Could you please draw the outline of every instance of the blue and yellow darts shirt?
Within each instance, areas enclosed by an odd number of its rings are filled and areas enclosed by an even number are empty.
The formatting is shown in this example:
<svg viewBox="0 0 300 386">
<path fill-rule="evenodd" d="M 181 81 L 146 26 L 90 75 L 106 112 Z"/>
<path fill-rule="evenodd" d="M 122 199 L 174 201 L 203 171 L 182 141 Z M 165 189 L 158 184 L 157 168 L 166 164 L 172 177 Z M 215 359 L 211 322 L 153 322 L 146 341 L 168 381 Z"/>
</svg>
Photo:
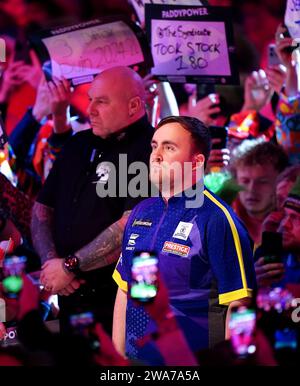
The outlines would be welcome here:
<svg viewBox="0 0 300 386">
<path fill-rule="evenodd" d="M 204 198 L 202 206 L 195 208 L 187 208 L 186 202 L 188 198 L 184 195 L 171 197 L 167 202 L 161 197 L 147 199 L 134 208 L 126 226 L 123 239 L 122 254 L 113 275 L 114 280 L 123 291 L 127 292 L 130 281 L 132 261 L 135 251 L 155 251 L 159 259 L 159 269 L 169 291 L 170 301 L 173 310 L 192 350 L 204 349 L 224 339 L 226 307 L 229 303 L 250 296 L 256 284 L 251 241 L 245 228 L 229 206 L 208 190 L 204 189 Z M 138 352 L 137 339 L 155 330 L 155 326 L 142 306 L 138 306 L 128 299 L 126 315 L 126 353 L 131 358 L 137 358 Z"/>
</svg>

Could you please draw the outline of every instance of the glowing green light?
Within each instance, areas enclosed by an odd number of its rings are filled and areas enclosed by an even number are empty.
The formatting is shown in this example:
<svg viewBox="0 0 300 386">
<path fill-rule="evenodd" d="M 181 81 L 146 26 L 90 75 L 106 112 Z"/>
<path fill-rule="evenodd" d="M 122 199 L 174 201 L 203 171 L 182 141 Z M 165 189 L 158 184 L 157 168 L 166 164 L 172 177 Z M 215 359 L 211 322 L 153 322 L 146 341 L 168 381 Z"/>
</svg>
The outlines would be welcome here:
<svg viewBox="0 0 300 386">
<path fill-rule="evenodd" d="M 3 281 L 3 285 L 6 290 L 6 291 L 10 292 L 17 293 L 21 290 L 22 286 L 22 278 L 17 276 L 12 276 L 5 278 Z"/>
</svg>

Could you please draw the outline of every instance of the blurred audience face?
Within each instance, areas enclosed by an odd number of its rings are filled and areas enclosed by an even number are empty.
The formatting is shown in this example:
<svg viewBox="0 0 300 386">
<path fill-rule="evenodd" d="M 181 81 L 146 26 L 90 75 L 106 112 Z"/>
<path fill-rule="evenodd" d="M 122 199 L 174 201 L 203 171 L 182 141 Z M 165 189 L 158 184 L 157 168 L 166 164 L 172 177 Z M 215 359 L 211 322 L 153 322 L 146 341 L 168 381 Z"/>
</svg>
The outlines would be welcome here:
<svg viewBox="0 0 300 386">
<path fill-rule="evenodd" d="M 275 192 L 276 180 L 278 173 L 271 164 L 259 165 L 258 164 L 249 166 L 244 165 L 237 168 L 237 182 L 246 189 L 238 194 L 241 202 L 248 214 L 254 217 L 259 217 L 264 218 L 275 206 Z"/>
<path fill-rule="evenodd" d="M 288 195 L 288 194 L 295 182 L 296 181 L 287 180 L 283 180 L 277 184 L 276 189 L 276 194 L 277 208 L 282 210 L 284 202 Z"/>
<path fill-rule="evenodd" d="M 96 135 L 105 138 L 110 135 L 123 129 L 144 115 L 145 111 L 142 101 L 144 97 L 143 94 L 144 90 L 142 81 L 134 71 L 128 68 L 116 67 L 105 71 L 96 77 L 92 84 L 88 93 L 90 102 L 87 110 L 93 132 Z"/>
<path fill-rule="evenodd" d="M 284 217 L 281 222 L 279 228 L 279 232 L 282 232 L 283 238 L 283 246 L 285 250 L 289 252 L 300 253 L 300 213 L 294 210 L 288 208 L 284 208 Z"/>
</svg>

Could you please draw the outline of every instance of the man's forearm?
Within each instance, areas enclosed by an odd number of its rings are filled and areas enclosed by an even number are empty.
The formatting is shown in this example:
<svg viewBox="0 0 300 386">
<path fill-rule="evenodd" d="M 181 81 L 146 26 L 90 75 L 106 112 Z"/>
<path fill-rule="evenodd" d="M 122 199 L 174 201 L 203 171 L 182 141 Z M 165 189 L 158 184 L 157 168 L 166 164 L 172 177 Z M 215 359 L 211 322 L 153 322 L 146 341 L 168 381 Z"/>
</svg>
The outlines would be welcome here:
<svg viewBox="0 0 300 386">
<path fill-rule="evenodd" d="M 34 247 L 36 251 L 39 255 L 41 259 L 42 263 L 50 259 L 58 257 L 56 252 L 53 238 L 52 234 L 53 230 L 53 209 L 47 206 L 40 203 L 36 202 L 33 208 L 31 226 L 32 239 Z"/>
<path fill-rule="evenodd" d="M 70 130 L 70 126 L 68 122 L 67 112 L 65 110 L 65 112 L 58 114 L 53 114 L 53 122 L 54 126 L 53 129 L 55 133 L 60 134 L 64 133 Z"/>
<path fill-rule="evenodd" d="M 75 255 L 79 258 L 80 264 L 80 269 L 83 271 L 88 271 L 100 268 L 111 264 L 117 260 L 120 254 L 123 235 L 126 223 L 130 213 L 130 211 L 126 211 L 123 215 L 120 220 L 119 220 L 110 226 L 106 229 L 98 236 L 91 242 L 79 250 Z"/>
</svg>

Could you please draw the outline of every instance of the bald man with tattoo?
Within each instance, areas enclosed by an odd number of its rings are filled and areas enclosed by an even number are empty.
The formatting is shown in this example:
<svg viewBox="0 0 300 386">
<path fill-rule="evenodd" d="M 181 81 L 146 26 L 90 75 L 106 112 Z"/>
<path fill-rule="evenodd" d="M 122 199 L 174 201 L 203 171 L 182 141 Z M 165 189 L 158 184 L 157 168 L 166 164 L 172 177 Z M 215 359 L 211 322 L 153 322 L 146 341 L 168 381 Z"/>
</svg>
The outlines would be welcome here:
<svg viewBox="0 0 300 386">
<path fill-rule="evenodd" d="M 75 134 L 66 145 L 56 161 L 34 206 L 31 229 L 34 246 L 42 261 L 41 281 L 47 290 L 59 295 L 61 331 L 68 331 L 70 315 L 86 311 L 93 311 L 96 318 L 101 321 L 107 330 L 111 330 L 112 313 L 116 287 L 111 278 L 115 263 L 120 254 L 123 231 L 131 209 L 140 201 L 141 197 L 132 197 L 121 195 L 118 185 L 114 197 L 99 195 L 99 189 L 110 184 L 112 177 L 118 183 L 122 178 L 119 168 L 119 155 L 126 155 L 128 164 L 138 161 L 148 164 L 151 149 L 150 144 L 153 130 L 146 117 L 144 87 L 141 77 L 128 67 L 116 67 L 104 71 L 95 78 L 88 92 L 90 101 L 88 112 L 92 129 Z M 115 165 L 116 174 L 110 170 Z M 127 176 L 127 182 L 133 177 Z"/>
</svg>

